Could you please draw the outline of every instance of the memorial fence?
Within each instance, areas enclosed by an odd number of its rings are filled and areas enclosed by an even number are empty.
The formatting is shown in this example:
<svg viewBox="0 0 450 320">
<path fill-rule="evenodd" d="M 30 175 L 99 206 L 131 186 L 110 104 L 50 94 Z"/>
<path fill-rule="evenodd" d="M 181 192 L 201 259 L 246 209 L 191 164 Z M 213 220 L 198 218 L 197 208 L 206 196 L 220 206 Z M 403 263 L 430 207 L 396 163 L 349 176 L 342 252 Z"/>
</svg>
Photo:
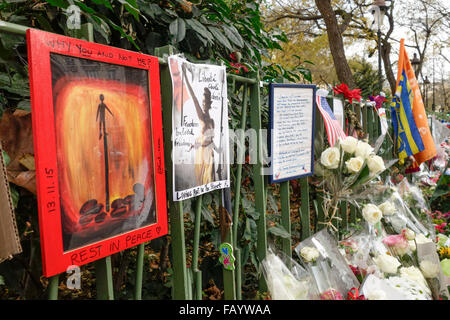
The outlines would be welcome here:
<svg viewBox="0 0 450 320">
<path fill-rule="evenodd" d="M 204 194 L 192 199 L 195 204 L 195 214 L 192 257 L 192 264 L 188 266 L 186 260 L 186 250 L 184 201 L 172 201 L 172 140 L 172 83 L 166 57 L 175 53 L 172 46 L 156 48 L 155 55 L 159 56 L 165 156 L 166 178 L 168 197 L 169 234 L 172 248 L 172 298 L 178 300 L 202 300 L 202 274 L 198 264 L 203 200 Z M 266 215 L 268 184 L 268 179 L 263 173 L 263 160 L 264 144 L 262 132 L 262 88 L 268 83 L 261 83 L 257 72 L 244 76 L 228 73 L 227 78 L 231 92 L 241 97 L 242 105 L 231 105 L 230 109 L 240 115 L 240 120 L 234 129 L 242 129 L 237 132 L 238 146 L 246 145 L 244 132 L 248 129 L 253 129 L 257 136 L 257 158 L 251 167 L 254 190 L 254 211 L 260 215 L 256 221 L 257 229 L 256 258 L 260 261 L 264 259 L 268 246 L 268 239 Z M 231 191 L 233 196 L 232 217 L 232 226 L 225 240 L 233 246 L 236 260 L 236 270 L 223 270 L 224 298 L 228 300 L 242 299 L 243 252 L 238 244 L 238 225 L 242 204 L 242 178 L 244 161 L 246 150 L 239 147 L 236 154 L 236 160 L 231 167 L 234 179 L 231 184 Z M 325 215 L 322 205 L 322 192 L 309 192 L 310 186 L 307 178 L 297 179 L 301 189 L 299 213 L 301 225 L 301 240 L 324 228 Z M 97 299 L 113 301 L 114 297 L 111 260 L 111 256 L 95 261 Z M 352 107 L 358 118 L 362 119 L 363 131 L 369 134 L 369 143 L 374 143 L 382 131 L 379 118 L 373 108 L 361 103 L 354 103 Z M 291 235 L 291 218 L 290 197 L 292 193 L 289 181 L 280 183 L 279 189 L 281 209 L 280 225 Z M 137 265 L 136 269 L 134 299 L 141 300 L 144 268 L 145 243 L 137 245 Z M 360 214 L 355 207 L 344 202 L 340 204 L 339 213 L 341 220 L 338 227 L 346 228 L 350 223 L 354 223 Z M 326 135 L 323 119 L 316 110 L 314 138 L 322 137 L 314 144 L 322 150 Z M 0 21 L 0 32 L 10 33 L 25 36 L 27 27 Z M 47 290 L 48 299 L 54 300 L 58 299 L 59 275 L 50 277 Z M 283 252 L 292 257 L 292 237 L 286 236 L 280 238 Z M 78 37 L 93 41 L 92 27 L 88 24 L 83 26 Z M 264 277 L 260 275 L 258 288 L 262 291 L 267 291 Z M 387 137 L 383 143 L 385 151 L 389 141 Z M 329 96 L 329 105 L 333 106 L 332 100 L 336 97 Z M 389 157 L 388 153 L 384 153 L 383 158 Z"/>
</svg>

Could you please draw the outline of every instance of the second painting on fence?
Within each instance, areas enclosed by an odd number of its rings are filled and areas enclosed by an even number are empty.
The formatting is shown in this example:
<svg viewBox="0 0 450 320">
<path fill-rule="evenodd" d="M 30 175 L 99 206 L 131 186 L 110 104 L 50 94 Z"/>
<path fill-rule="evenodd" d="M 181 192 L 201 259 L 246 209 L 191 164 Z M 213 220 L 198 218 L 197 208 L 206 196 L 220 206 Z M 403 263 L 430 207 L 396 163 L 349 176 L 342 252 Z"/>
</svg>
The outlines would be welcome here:
<svg viewBox="0 0 450 320">
<path fill-rule="evenodd" d="M 226 68 L 221 66 L 191 63 L 179 56 L 170 56 L 169 61 L 169 66 L 172 79 L 173 95 L 172 118 L 172 137 L 173 185 L 173 200 L 178 201 L 194 197 L 214 190 L 226 188 L 230 186 L 229 169 L 229 143 Z"/>
</svg>

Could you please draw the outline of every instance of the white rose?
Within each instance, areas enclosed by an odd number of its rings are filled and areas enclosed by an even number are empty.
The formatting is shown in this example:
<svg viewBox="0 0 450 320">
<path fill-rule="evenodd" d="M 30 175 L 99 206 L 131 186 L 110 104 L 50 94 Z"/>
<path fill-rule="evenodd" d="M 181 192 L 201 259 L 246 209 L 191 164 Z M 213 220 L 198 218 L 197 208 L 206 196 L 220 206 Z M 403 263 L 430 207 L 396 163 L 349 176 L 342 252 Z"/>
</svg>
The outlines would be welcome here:
<svg viewBox="0 0 450 320">
<path fill-rule="evenodd" d="M 416 252 L 416 244 L 414 240 L 412 240 L 408 241 L 408 242 L 410 250 L 414 252 L 415 250 Z"/>
<path fill-rule="evenodd" d="M 411 250 L 409 243 L 404 246 L 396 246 L 394 249 L 394 253 L 399 256 L 402 256 L 410 252 Z"/>
<path fill-rule="evenodd" d="M 424 244 L 426 243 L 433 242 L 432 240 L 426 237 L 422 234 L 417 234 L 419 235 L 416 235 L 415 239 L 417 244 Z"/>
<path fill-rule="evenodd" d="M 396 209 L 395 205 L 391 202 L 390 201 L 386 201 L 378 206 L 381 211 L 382 211 L 384 217 L 385 216 L 390 216 L 396 213 Z"/>
<path fill-rule="evenodd" d="M 429 288 L 425 279 L 421 271 L 417 268 L 413 266 L 409 267 L 404 267 L 400 268 L 400 276 L 404 278 L 410 279 L 410 280 L 415 282 L 422 287 L 428 292 L 429 292 Z"/>
<path fill-rule="evenodd" d="M 364 159 L 360 157 L 355 157 L 351 158 L 345 162 L 347 168 L 350 173 L 356 173 L 360 171 L 364 163 Z"/>
<path fill-rule="evenodd" d="M 355 138 L 351 136 L 347 136 L 345 139 L 341 140 L 340 141 L 340 145 L 344 151 L 350 154 L 353 154 L 356 150 L 358 142 L 359 141 Z"/>
<path fill-rule="evenodd" d="M 432 262 L 428 260 L 425 260 L 420 263 L 420 270 L 421 270 L 424 277 L 427 278 L 436 278 L 440 272 L 440 268 L 439 265 Z"/>
<path fill-rule="evenodd" d="M 370 174 L 374 175 L 379 173 L 385 170 L 384 160 L 379 156 L 375 155 L 370 155 L 367 160 L 367 164 L 369 168 L 370 172 Z"/>
<path fill-rule="evenodd" d="M 395 257 L 385 254 L 381 254 L 379 255 L 373 259 L 374 261 L 383 273 L 392 274 L 396 274 L 398 268 L 401 264 Z"/>
<path fill-rule="evenodd" d="M 362 141 L 358 141 L 357 146 L 355 151 L 355 155 L 358 156 L 359 156 L 365 159 L 373 152 L 373 149 L 369 144 Z"/>
<path fill-rule="evenodd" d="M 401 231 L 404 233 L 406 239 L 409 240 L 414 240 L 416 236 L 415 232 L 408 228 L 405 228 L 405 229 Z"/>
<path fill-rule="evenodd" d="M 321 164 L 330 169 L 334 169 L 338 168 L 340 160 L 340 153 L 338 148 L 334 147 L 330 147 L 323 151 L 321 155 L 321 159 L 320 160 Z"/>
<path fill-rule="evenodd" d="M 315 261 L 319 257 L 319 253 L 318 250 L 312 247 L 305 247 L 300 250 L 300 254 L 303 259 L 307 262 L 311 262 Z"/>
<path fill-rule="evenodd" d="M 387 298 L 387 297 L 384 291 L 378 289 L 370 291 L 367 295 L 367 299 L 370 300 L 386 300 Z"/>
<path fill-rule="evenodd" d="M 362 214 L 364 218 L 368 223 L 373 225 L 380 221 L 382 217 L 382 212 L 376 205 L 372 204 L 368 204 L 363 208 L 362 213 Z"/>
</svg>

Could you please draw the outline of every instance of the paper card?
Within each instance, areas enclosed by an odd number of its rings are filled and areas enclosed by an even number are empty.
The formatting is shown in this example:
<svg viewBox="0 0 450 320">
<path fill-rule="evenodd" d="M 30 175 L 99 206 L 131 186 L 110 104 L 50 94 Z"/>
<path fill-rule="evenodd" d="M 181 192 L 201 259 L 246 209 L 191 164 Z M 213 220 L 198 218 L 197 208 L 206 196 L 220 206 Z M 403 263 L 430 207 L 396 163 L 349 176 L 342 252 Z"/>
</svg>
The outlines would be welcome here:
<svg viewBox="0 0 450 320">
<path fill-rule="evenodd" d="M 204 64 L 193 64 L 179 56 L 170 56 L 168 60 L 172 81 L 173 93 L 172 116 L 172 149 L 173 171 L 173 201 L 179 201 L 197 196 L 215 190 L 227 188 L 230 186 L 229 162 L 229 133 L 226 70 L 225 66 L 220 66 Z"/>
<path fill-rule="evenodd" d="M 311 85 L 287 84 L 270 84 L 270 113 L 269 152 L 271 160 L 271 170 L 270 183 L 280 182 L 312 175 L 314 170 L 313 166 L 314 144 L 314 127 L 315 107 L 314 109 L 316 87 Z"/>
</svg>

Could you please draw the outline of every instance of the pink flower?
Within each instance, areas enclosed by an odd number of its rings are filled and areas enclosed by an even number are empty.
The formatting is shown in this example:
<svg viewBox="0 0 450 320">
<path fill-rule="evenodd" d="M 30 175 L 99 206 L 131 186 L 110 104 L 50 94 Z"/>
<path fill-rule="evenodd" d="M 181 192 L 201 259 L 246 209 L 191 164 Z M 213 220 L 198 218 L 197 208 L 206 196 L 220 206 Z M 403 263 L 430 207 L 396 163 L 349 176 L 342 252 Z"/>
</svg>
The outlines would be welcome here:
<svg viewBox="0 0 450 320">
<path fill-rule="evenodd" d="M 329 289 L 321 294 L 320 297 L 321 300 L 343 300 L 343 298 L 342 296 L 337 290 L 333 289 Z"/>
<path fill-rule="evenodd" d="M 405 235 L 406 229 L 404 229 L 400 235 L 392 235 L 387 237 L 382 240 L 382 242 L 392 250 L 395 255 L 403 256 L 409 249 L 409 244 L 407 240 Z"/>
<path fill-rule="evenodd" d="M 392 235 L 387 237 L 382 240 L 383 243 L 389 247 L 395 247 L 403 245 L 404 245 L 405 241 L 407 246 L 408 244 L 405 237 L 403 231 L 402 234 L 398 235 Z"/>
</svg>

